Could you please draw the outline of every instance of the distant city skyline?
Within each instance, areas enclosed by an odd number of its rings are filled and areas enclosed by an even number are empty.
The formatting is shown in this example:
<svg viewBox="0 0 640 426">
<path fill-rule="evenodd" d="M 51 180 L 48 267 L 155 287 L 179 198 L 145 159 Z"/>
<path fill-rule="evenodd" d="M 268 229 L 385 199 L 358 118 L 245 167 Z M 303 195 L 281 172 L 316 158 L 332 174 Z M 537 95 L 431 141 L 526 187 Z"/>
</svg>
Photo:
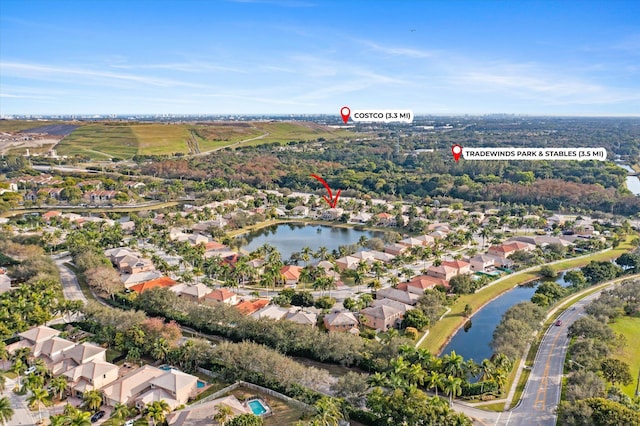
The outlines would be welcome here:
<svg viewBox="0 0 640 426">
<path fill-rule="evenodd" d="M 181 114 L 236 114 L 240 115 L 337 114 L 344 104 L 354 109 L 411 109 L 416 115 L 503 114 L 585 116 L 640 116 L 640 1 L 399 1 L 251 0 L 207 1 L 59 1 L 3 0 L 0 6 L 0 115 Z"/>
</svg>

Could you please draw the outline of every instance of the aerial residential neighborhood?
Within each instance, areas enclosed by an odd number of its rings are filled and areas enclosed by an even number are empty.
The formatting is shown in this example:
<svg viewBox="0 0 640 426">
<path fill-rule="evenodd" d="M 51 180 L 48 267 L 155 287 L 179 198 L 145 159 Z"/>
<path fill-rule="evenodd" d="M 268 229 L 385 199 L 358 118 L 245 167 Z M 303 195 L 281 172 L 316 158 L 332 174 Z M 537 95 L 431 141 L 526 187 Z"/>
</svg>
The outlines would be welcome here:
<svg viewBox="0 0 640 426">
<path fill-rule="evenodd" d="M 8 426 L 473 426 L 640 426 L 640 147 L 638 41 L 639 2 L 591 0 L 565 2 L 290 0 L 81 2 L 30 0 L 3 0 L 0 4 L 0 424 Z"/>
</svg>

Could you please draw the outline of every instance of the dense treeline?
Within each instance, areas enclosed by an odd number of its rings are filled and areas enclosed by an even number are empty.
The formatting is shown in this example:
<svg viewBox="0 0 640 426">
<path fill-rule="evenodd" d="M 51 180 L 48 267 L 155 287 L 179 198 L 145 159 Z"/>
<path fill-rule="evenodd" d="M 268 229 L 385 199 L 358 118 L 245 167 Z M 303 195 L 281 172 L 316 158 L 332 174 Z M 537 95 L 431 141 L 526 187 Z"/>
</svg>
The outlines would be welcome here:
<svg viewBox="0 0 640 426">
<path fill-rule="evenodd" d="M 6 234 L 0 234 L 0 252 L 2 256 L 3 266 L 7 267 L 8 274 L 13 280 L 12 284 L 14 288 L 0 295 L 0 341 L 10 337 L 15 333 L 24 331 L 33 326 L 44 324 L 52 319 L 58 314 L 65 314 L 76 310 L 80 307 L 77 303 L 65 300 L 62 294 L 58 271 L 52 260 L 44 254 L 39 246 L 21 244 L 12 240 Z"/>
<path fill-rule="evenodd" d="M 638 148 L 637 128 L 628 126 L 622 131 L 617 123 L 608 122 L 597 137 L 587 131 L 595 131 L 590 125 L 573 124 L 570 131 L 547 129 L 545 123 L 536 123 L 539 129 L 506 128 L 483 131 L 484 136 L 479 139 L 474 125 L 448 133 L 427 133 L 400 137 L 392 132 L 382 132 L 380 138 L 342 142 L 319 142 L 314 145 L 291 142 L 284 148 L 272 144 L 219 151 L 206 157 L 187 159 L 169 159 L 142 166 L 143 173 L 161 177 L 200 180 L 208 189 L 249 185 L 261 188 L 283 187 L 293 190 L 311 190 L 316 188 L 309 178 L 309 173 L 321 173 L 330 185 L 342 189 L 344 194 L 352 196 L 401 197 L 419 200 L 429 197 L 448 197 L 470 201 L 495 201 L 543 205 L 549 209 L 591 209 L 630 215 L 640 212 L 640 200 L 625 189 L 626 171 L 610 162 L 589 161 L 453 161 L 450 154 L 450 144 L 459 143 L 465 146 L 600 146 L 631 156 L 630 161 L 636 161 L 634 150 L 622 146 L 621 141 L 601 136 L 624 138 L 632 146 Z M 435 148 L 436 152 L 415 152 L 423 148 Z M 397 146 L 389 142 L 400 139 Z"/>
<path fill-rule="evenodd" d="M 135 301 L 135 306 L 151 315 L 164 317 L 194 328 L 202 332 L 226 337 L 236 341 L 250 340 L 275 349 L 284 354 L 304 357 L 349 366 L 357 365 L 367 368 L 377 370 L 385 368 L 390 358 L 397 354 L 397 348 L 407 340 L 397 335 L 382 343 L 372 340 L 366 340 L 348 333 L 326 333 L 314 328 L 288 321 L 259 320 L 241 315 L 235 308 L 220 304 L 212 306 L 196 304 L 181 299 L 168 289 L 163 288 L 145 291 Z"/>
<path fill-rule="evenodd" d="M 570 326 L 568 335 L 572 339 L 567 358 L 570 360 L 567 366 L 568 370 L 567 383 L 558 411 L 560 425 L 580 425 L 587 424 L 599 426 L 635 425 L 640 424 L 640 397 L 631 398 L 622 392 L 618 385 L 629 385 L 634 379 L 629 365 L 625 362 L 612 357 L 617 350 L 627 345 L 638 344 L 634 342 L 627 342 L 624 337 L 615 333 L 606 323 L 626 315 L 637 315 L 640 309 L 640 281 L 624 281 L 619 287 L 604 293 L 587 307 L 587 315 L 579 319 Z"/>
</svg>

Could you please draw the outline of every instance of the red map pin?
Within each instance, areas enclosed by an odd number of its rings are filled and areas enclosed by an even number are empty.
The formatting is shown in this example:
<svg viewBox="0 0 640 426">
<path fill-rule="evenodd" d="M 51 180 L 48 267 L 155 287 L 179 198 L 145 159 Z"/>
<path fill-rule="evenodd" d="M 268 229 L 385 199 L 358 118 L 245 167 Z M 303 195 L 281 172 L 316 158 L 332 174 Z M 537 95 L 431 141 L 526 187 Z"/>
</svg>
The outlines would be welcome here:
<svg viewBox="0 0 640 426">
<path fill-rule="evenodd" d="M 457 144 L 452 146 L 452 153 L 455 161 L 458 162 L 462 153 L 462 146 L 461 146 Z"/>
<path fill-rule="evenodd" d="M 348 121 L 350 116 L 350 108 L 346 106 L 345 106 L 340 109 L 340 113 L 342 117 L 344 123 L 347 124 Z"/>
</svg>

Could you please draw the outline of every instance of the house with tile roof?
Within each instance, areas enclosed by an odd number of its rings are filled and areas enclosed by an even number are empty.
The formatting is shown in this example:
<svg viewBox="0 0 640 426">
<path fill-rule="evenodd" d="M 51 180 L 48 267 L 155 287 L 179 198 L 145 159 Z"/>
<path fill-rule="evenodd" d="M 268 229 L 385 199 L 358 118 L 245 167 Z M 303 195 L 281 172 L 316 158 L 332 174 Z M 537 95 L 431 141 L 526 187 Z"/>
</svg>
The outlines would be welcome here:
<svg viewBox="0 0 640 426">
<path fill-rule="evenodd" d="M 204 303 L 211 303 L 215 304 L 220 303 L 224 303 L 230 305 L 237 305 L 240 301 L 240 296 L 226 288 L 215 289 L 205 296 Z"/>
<path fill-rule="evenodd" d="M 260 299 L 253 301 L 242 301 L 234 307 L 242 314 L 245 315 L 250 315 L 254 313 L 268 305 L 270 301 L 266 299 Z"/>
<path fill-rule="evenodd" d="M 149 365 L 145 365 L 137 369 L 129 372 L 115 381 L 102 388 L 102 392 L 104 396 L 104 404 L 113 407 L 117 404 L 133 405 L 135 399 L 151 388 L 150 381 L 165 374 L 165 371 Z"/>
<path fill-rule="evenodd" d="M 433 289 L 439 285 L 446 287 L 448 287 L 448 283 L 446 280 L 427 275 L 420 275 L 413 278 L 408 282 L 399 284 L 397 289 L 405 289 L 406 291 L 420 295 L 424 294 L 425 291 Z"/>
<path fill-rule="evenodd" d="M 363 323 L 366 327 L 381 331 L 386 331 L 391 328 L 396 328 L 402 320 L 404 314 L 403 311 L 395 307 L 386 305 L 380 305 L 378 306 L 373 306 L 365 308 L 360 311 L 360 315 L 366 319 Z"/>
<path fill-rule="evenodd" d="M 280 273 L 285 281 L 285 285 L 294 286 L 298 283 L 302 269 L 301 267 L 293 265 L 285 265 L 280 269 Z"/>
<path fill-rule="evenodd" d="M 400 302 L 408 305 L 415 306 L 417 302 L 420 297 L 420 295 L 397 289 L 390 287 L 376 290 L 376 299 L 381 299 L 386 298 Z"/>
<path fill-rule="evenodd" d="M 325 326 L 328 331 L 332 332 L 336 331 L 343 332 L 349 332 L 353 329 L 358 327 L 359 323 L 357 319 L 353 313 L 349 312 L 334 312 L 324 316 L 323 321 Z"/>
<path fill-rule="evenodd" d="M 442 279 L 448 281 L 455 276 L 458 275 L 458 270 L 451 266 L 441 265 L 439 266 L 432 265 L 428 268 L 426 274 L 433 277 Z"/>
<path fill-rule="evenodd" d="M 197 284 L 189 284 L 183 283 L 169 288 L 170 290 L 176 293 L 178 297 L 182 298 L 198 303 L 202 302 L 206 296 L 214 290 L 201 283 Z"/>
<path fill-rule="evenodd" d="M 172 287 L 178 283 L 170 277 L 163 276 L 163 277 L 158 278 L 147 281 L 133 285 L 129 289 L 137 293 L 141 293 L 147 290 L 155 288 L 159 288 Z"/>
<path fill-rule="evenodd" d="M 197 393 L 197 377 L 180 371 L 175 369 L 171 369 L 160 376 L 155 377 L 148 381 L 150 388 L 135 398 L 134 404 L 137 408 L 142 409 L 153 402 L 164 400 L 172 410 L 181 405 L 185 404 L 190 400 L 196 397 Z"/>
<path fill-rule="evenodd" d="M 298 309 L 294 311 L 290 311 L 286 316 L 286 320 L 294 322 L 299 324 L 308 325 L 312 327 L 316 327 L 318 317 L 317 314 Z"/>
<path fill-rule="evenodd" d="M 66 370 L 63 374 L 67 379 L 73 396 L 81 397 L 85 392 L 99 389 L 117 380 L 119 376 L 119 366 L 103 361 L 91 361 Z"/>
<path fill-rule="evenodd" d="M 443 261 L 440 265 L 448 266 L 453 268 L 457 270 L 457 275 L 470 273 L 471 272 L 470 263 L 462 260 L 452 260 L 450 261 Z"/>
</svg>

